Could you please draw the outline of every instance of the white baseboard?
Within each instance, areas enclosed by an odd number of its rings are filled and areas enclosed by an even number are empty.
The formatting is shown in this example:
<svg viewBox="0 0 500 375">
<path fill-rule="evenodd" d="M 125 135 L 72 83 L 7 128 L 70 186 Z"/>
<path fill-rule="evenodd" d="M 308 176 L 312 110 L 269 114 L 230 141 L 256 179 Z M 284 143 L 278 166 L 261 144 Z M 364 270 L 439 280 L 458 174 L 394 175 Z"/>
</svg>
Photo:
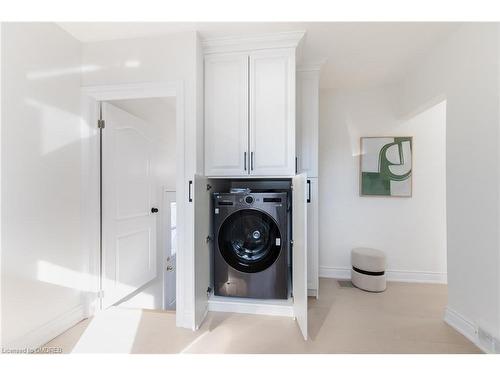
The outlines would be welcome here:
<svg viewBox="0 0 500 375">
<path fill-rule="evenodd" d="M 500 340 L 472 322 L 456 311 L 448 307 L 445 309 L 444 321 L 453 328 L 464 336 L 481 350 L 486 353 L 491 354 L 500 354 Z"/>
<path fill-rule="evenodd" d="M 444 321 L 453 328 L 464 336 L 470 341 L 477 345 L 477 330 L 474 324 L 466 319 L 461 315 L 452 309 L 451 310 L 448 306 L 445 311 L 444 317 Z"/>
<path fill-rule="evenodd" d="M 308 289 L 308 296 L 315 297 L 317 298 L 318 296 L 318 289 Z"/>
<path fill-rule="evenodd" d="M 347 268 L 331 267 L 320 266 L 319 271 L 319 277 L 327 278 L 344 279 L 349 279 L 351 278 L 351 274 L 350 269 Z"/>
<path fill-rule="evenodd" d="M 220 297 L 212 296 L 208 302 L 208 311 L 229 312 L 251 314 L 280 316 L 293 317 L 294 315 L 293 310 L 293 306 L 290 301 L 256 300 L 249 301 L 248 299 Z"/>
<path fill-rule="evenodd" d="M 447 284 L 447 274 L 445 273 L 432 272 L 412 271 L 386 270 L 386 276 L 388 281 L 406 282 L 425 283 L 432 283 Z M 351 275 L 351 269 L 342 267 L 334 267 L 320 266 L 319 273 L 319 277 L 342 279 L 350 279 Z"/>
<path fill-rule="evenodd" d="M 3 349 L 17 349 L 26 350 L 39 348 L 54 338 L 72 327 L 85 318 L 85 305 L 79 305 L 48 322 L 26 334 L 18 339 L 12 341 L 5 345 Z"/>
</svg>

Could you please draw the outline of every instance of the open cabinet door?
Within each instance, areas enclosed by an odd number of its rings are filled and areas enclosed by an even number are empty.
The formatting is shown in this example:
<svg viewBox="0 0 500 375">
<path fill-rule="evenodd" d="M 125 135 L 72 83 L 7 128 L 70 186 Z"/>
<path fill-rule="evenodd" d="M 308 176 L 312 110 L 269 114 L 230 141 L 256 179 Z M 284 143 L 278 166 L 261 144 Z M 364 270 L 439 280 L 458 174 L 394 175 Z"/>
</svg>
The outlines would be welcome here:
<svg viewBox="0 0 500 375">
<path fill-rule="evenodd" d="M 292 220 L 293 224 L 292 269 L 293 291 L 293 305 L 294 315 L 305 340 L 307 340 L 308 334 L 308 319 L 307 314 L 308 310 L 307 301 L 307 240 L 307 208 L 306 185 L 306 174 L 301 174 L 293 177 L 293 190 L 292 199 L 293 203 Z"/>
<path fill-rule="evenodd" d="M 210 284 L 210 258 L 209 245 L 207 238 L 210 233 L 210 192 L 207 188 L 207 178 L 199 175 L 195 175 L 193 184 L 194 212 L 195 217 L 194 224 L 194 260 L 195 268 L 194 272 L 195 284 L 195 328 L 198 329 L 202 323 L 208 311 L 208 288 Z"/>
</svg>

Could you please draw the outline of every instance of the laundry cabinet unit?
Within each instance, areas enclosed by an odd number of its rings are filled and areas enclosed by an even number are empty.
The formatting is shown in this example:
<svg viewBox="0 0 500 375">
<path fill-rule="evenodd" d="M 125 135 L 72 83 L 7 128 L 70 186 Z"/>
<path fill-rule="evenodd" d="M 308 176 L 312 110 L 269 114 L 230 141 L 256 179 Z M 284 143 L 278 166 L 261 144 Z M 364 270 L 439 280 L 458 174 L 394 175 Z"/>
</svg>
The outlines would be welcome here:
<svg viewBox="0 0 500 375">
<path fill-rule="evenodd" d="M 319 297 L 319 206 L 318 202 L 319 196 L 318 180 L 319 176 L 318 156 L 319 146 L 319 78 L 321 63 L 298 66 L 296 79 L 297 87 L 296 95 L 297 101 L 296 155 L 296 166 L 298 173 L 303 173 L 307 175 L 307 251 L 308 263 L 307 282 L 309 295 Z"/>
<path fill-rule="evenodd" d="M 205 175 L 212 177 L 263 176 L 290 176 L 295 174 L 295 48 L 268 48 L 241 52 L 206 54 L 205 59 L 205 116 L 204 121 L 205 143 Z"/>
<path fill-rule="evenodd" d="M 209 311 L 225 311 L 260 314 L 264 313 L 294 317 L 305 339 L 307 339 L 308 268 L 307 241 L 307 176 L 296 172 L 296 48 L 304 32 L 290 32 L 256 37 L 231 38 L 203 41 L 204 61 L 204 175 L 196 175 L 189 185 L 194 209 L 194 245 L 195 249 L 194 270 L 194 327 L 200 327 Z M 262 198 L 262 203 L 279 205 L 286 218 L 287 225 L 282 231 L 286 236 L 281 235 L 266 245 L 290 255 L 291 259 L 283 258 L 282 268 L 277 265 L 265 274 L 255 271 L 255 275 L 242 275 L 230 270 L 232 279 L 223 283 L 227 269 L 222 260 L 235 269 L 230 260 L 218 256 L 219 236 L 214 230 L 217 222 L 211 215 L 220 215 L 222 211 L 214 205 L 218 195 L 222 196 L 236 187 L 249 186 L 253 190 L 283 190 L 282 184 L 286 185 L 287 202 L 283 203 L 280 197 Z M 250 195 L 243 200 L 223 202 L 224 206 L 237 205 L 245 208 L 237 211 L 255 219 L 264 206 L 252 206 L 261 198 Z M 275 293 L 250 290 L 250 283 L 255 288 L 255 280 L 279 291 Z M 254 239 L 258 240 L 262 234 L 258 227 L 249 228 Z M 235 237 L 238 233 L 232 232 L 219 238 Z M 252 282 L 236 283 L 234 275 L 243 280 Z M 284 279 L 272 274 L 279 269 Z"/>
</svg>

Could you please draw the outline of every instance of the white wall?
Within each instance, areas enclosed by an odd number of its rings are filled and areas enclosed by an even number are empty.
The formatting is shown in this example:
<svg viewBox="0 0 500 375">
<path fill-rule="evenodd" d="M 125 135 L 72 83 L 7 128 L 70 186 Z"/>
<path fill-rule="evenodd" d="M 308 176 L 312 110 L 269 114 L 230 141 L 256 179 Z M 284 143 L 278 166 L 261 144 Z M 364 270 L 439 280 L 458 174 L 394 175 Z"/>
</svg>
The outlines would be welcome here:
<svg viewBox="0 0 500 375">
<path fill-rule="evenodd" d="M 499 239 L 499 190 L 500 186 L 499 141 L 499 25 L 491 23 L 473 23 L 462 26 L 418 64 L 417 68 L 407 74 L 396 95 L 399 99 L 400 113 L 404 115 L 420 111 L 441 96 L 447 99 L 447 133 L 446 137 L 447 161 L 447 204 L 448 278 L 449 286 L 448 307 L 455 317 L 471 324 L 470 333 L 474 336 L 474 327 L 481 327 L 494 336 L 500 337 L 500 262 Z"/>
<path fill-rule="evenodd" d="M 203 134 L 201 114 L 202 100 L 200 66 L 199 40 L 196 31 L 162 36 L 107 41 L 83 44 L 83 74 L 82 81 L 84 86 L 124 84 L 150 82 L 182 82 L 183 92 L 182 105 L 184 109 L 181 115 L 184 120 L 184 132 L 177 135 L 178 146 L 176 191 L 178 202 L 177 213 L 178 227 L 177 232 L 179 247 L 177 258 L 177 325 L 189 328 L 194 328 L 194 262 L 194 208 L 192 203 L 187 203 L 187 189 L 189 180 L 193 180 L 195 172 L 203 170 Z M 180 146 L 180 141 L 184 146 L 184 151 Z"/>
<path fill-rule="evenodd" d="M 446 282 L 446 223 L 445 188 L 446 184 L 445 145 L 445 116 L 446 104 L 442 103 L 416 116 L 409 118 L 401 118 L 396 115 L 392 88 L 381 88 L 362 91 L 344 91 L 322 90 L 320 97 L 320 208 L 320 273 L 326 276 L 349 276 L 351 249 L 355 247 L 374 247 L 385 251 L 387 259 L 388 278 Z M 359 157 L 361 136 L 413 136 L 413 198 L 359 197 Z"/>
<path fill-rule="evenodd" d="M 82 292 L 86 288 L 85 273 L 88 261 L 82 246 L 81 209 L 81 167 L 82 159 L 80 109 L 80 74 L 81 44 L 55 24 L 37 23 L 9 24 L 3 23 L 2 28 L 2 161 L 1 170 L 2 192 L 2 255 L 2 307 L 2 346 L 7 347 L 34 346 L 42 344 L 47 337 L 57 335 L 83 317 Z"/>
<path fill-rule="evenodd" d="M 2 214 L 1 216 L 2 208 L 2 178 L 1 167 L 3 158 L 2 157 L 2 143 L 3 116 L 3 102 L 2 98 L 3 88 L 3 56 L 3 25 L 4 24 L 0 23 L 0 344 L 3 343 L 3 322 L 1 309 L 3 301 L 2 293 L 3 287 L 3 281 L 2 272 L 3 268 L 2 261 L 3 248 L 2 229 L 3 228 L 2 221 Z"/>
<path fill-rule="evenodd" d="M 186 134 L 186 139 L 196 139 L 197 102 L 196 58 L 197 35 L 194 31 L 176 34 L 132 39 L 126 39 L 89 43 L 83 45 L 83 73 L 82 86 L 105 85 L 152 82 L 171 82 L 182 81 L 184 86 Z M 200 156 L 196 151 L 196 143 L 191 141 L 186 152 L 186 164 L 194 173 L 199 163 L 196 158 Z"/>
</svg>

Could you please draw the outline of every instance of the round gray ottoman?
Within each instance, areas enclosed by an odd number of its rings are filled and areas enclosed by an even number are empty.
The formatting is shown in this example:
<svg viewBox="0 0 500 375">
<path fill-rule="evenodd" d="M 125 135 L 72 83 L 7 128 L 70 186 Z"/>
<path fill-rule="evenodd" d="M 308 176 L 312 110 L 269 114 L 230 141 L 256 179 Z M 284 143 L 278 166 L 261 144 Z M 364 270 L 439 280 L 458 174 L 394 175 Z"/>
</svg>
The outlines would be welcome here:
<svg viewBox="0 0 500 375">
<path fill-rule="evenodd" d="M 367 248 L 356 248 L 351 250 L 351 262 L 352 266 L 351 275 L 351 280 L 354 286 L 360 289 L 371 292 L 383 292 L 386 288 L 386 274 L 385 276 L 386 258 L 384 252 L 375 249 Z"/>
</svg>

